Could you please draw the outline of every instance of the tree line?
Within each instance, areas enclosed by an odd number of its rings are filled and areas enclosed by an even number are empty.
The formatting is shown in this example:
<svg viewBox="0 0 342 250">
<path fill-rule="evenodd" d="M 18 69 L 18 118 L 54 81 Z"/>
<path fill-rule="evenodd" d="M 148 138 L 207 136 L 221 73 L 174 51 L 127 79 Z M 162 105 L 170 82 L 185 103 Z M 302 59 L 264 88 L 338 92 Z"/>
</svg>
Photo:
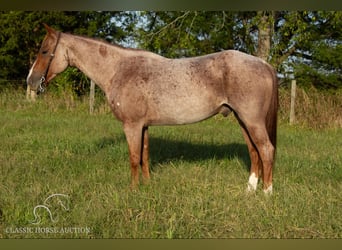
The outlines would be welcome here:
<svg viewBox="0 0 342 250">
<path fill-rule="evenodd" d="M 62 31 L 106 40 L 110 43 L 118 43 L 125 46 L 136 47 L 149 50 L 170 58 L 196 56 L 229 49 L 236 49 L 263 58 L 273 65 L 277 70 L 282 83 L 286 85 L 289 79 L 295 78 L 299 86 L 333 91 L 342 88 L 342 11 L 241 11 L 237 12 L 229 11 L 165 11 L 161 12 L 151 11 L 117 12 L 105 11 L 51 11 L 47 12 L 35 11 L 1 11 L 0 16 L 0 86 L 9 85 L 19 86 L 25 84 L 25 78 L 37 52 L 45 33 L 41 23 L 46 23 L 53 27 Z M 83 95 L 89 87 L 89 80 L 76 69 L 69 69 L 60 77 L 56 78 L 55 84 L 62 87 L 67 84 L 79 95 Z"/>
</svg>

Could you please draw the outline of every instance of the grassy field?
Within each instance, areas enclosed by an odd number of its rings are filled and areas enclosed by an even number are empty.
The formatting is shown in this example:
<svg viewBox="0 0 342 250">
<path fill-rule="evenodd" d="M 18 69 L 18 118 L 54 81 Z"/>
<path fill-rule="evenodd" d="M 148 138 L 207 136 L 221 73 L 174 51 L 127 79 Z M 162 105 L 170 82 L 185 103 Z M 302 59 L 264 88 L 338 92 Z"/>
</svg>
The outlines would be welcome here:
<svg viewBox="0 0 342 250">
<path fill-rule="evenodd" d="M 61 98 L 57 102 L 46 96 L 34 103 L 27 102 L 22 95 L 1 94 L 0 102 L 0 238 L 342 238 L 342 232 L 342 129 L 339 125 L 309 127 L 306 122 L 299 122 L 297 126 L 287 126 L 284 108 L 280 109 L 277 160 L 274 172 L 274 194 L 270 197 L 265 197 L 260 187 L 255 194 L 246 194 L 249 163 L 249 157 L 239 126 L 233 117 L 225 118 L 218 116 L 197 124 L 173 127 L 150 127 L 150 146 L 151 183 L 133 192 L 129 189 L 130 176 L 127 147 L 120 123 L 99 103 L 96 114 L 89 116 L 86 102 L 79 102 L 70 97 Z M 62 194 L 67 196 L 54 196 L 45 201 L 52 194 Z M 341 114 L 335 115 L 338 122 Z M 285 96 L 280 102 L 286 102 Z"/>
</svg>

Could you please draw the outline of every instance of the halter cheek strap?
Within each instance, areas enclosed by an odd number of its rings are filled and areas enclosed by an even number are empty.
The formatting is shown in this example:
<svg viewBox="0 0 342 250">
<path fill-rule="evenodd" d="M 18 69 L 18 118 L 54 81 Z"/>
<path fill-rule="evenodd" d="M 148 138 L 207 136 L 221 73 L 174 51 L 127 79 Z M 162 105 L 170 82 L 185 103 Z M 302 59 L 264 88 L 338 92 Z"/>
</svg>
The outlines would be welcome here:
<svg viewBox="0 0 342 250">
<path fill-rule="evenodd" d="M 50 55 L 49 61 L 47 65 L 46 69 L 40 80 L 39 91 L 44 93 L 45 89 L 46 78 L 50 67 L 53 59 L 55 55 L 55 52 L 59 42 L 61 32 L 57 32 L 57 38 L 55 46 L 51 54 Z"/>
</svg>

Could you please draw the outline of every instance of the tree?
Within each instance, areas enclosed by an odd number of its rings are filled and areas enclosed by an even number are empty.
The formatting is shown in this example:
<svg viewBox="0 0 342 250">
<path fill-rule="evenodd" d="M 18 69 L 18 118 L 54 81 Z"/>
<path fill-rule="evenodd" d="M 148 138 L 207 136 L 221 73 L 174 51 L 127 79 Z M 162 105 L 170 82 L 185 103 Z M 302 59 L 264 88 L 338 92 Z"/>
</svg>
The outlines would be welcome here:
<svg viewBox="0 0 342 250">
<path fill-rule="evenodd" d="M 123 41 L 126 37 L 126 31 L 116 25 L 111 19 L 124 16 L 121 12 L 97 12 L 93 11 L 87 12 L 42 12 L 38 11 L 34 12 L 20 11 L 2 11 L 0 14 L 0 79 L 5 79 L 0 84 L 10 83 L 12 85 L 19 85 L 24 84 L 26 76 L 31 65 L 38 50 L 42 40 L 46 33 L 41 23 L 46 23 L 59 30 L 76 34 L 105 39 L 110 42 L 117 41 Z M 82 94 L 90 81 L 76 70 L 70 69 L 63 75 L 64 79 L 58 83 L 63 84 L 66 82 L 71 82 L 76 93 Z"/>
<path fill-rule="evenodd" d="M 271 11 L 258 11 L 257 14 L 256 19 L 258 20 L 257 24 L 258 36 L 258 42 L 256 54 L 259 57 L 267 61 L 269 60 L 271 48 L 271 44 L 273 32 L 273 12 Z"/>
<path fill-rule="evenodd" d="M 309 39 L 304 40 L 301 45 L 301 50 L 298 50 L 297 57 L 293 66 L 294 68 L 294 75 L 301 85 L 308 86 L 313 86 L 318 89 L 327 89 L 334 90 L 342 87 L 342 12 L 328 12 L 320 11 L 318 12 L 311 12 L 306 15 L 307 21 L 310 25 L 309 33 L 310 31 Z"/>
<path fill-rule="evenodd" d="M 8 83 L 16 79 L 22 85 L 46 31 L 40 25 L 44 22 L 65 32 L 105 39 L 110 42 L 117 42 L 143 48 L 171 58 L 196 56 L 228 49 L 236 49 L 263 58 L 272 64 L 277 70 L 283 79 L 296 77 L 298 85 L 311 86 L 322 89 L 331 89 L 342 88 L 341 74 L 342 56 L 341 52 L 342 40 L 342 12 L 336 11 L 250 11 L 238 12 L 216 11 L 187 11 L 143 12 L 38 12 L 2 11 L 0 15 L 0 80 L 5 78 Z M 71 82 L 75 92 L 82 94 L 88 87 L 90 81 L 74 69 L 70 69 L 60 78 L 56 78 L 57 85 L 62 85 L 66 82 Z M 1 86 L 5 83 L 0 81 Z"/>
<path fill-rule="evenodd" d="M 187 12 L 141 12 L 142 25 L 139 29 L 139 41 L 141 46 L 147 49 L 169 57 L 177 57 L 201 55 L 226 49 L 236 49 L 262 58 L 270 62 L 277 70 L 282 78 L 293 77 L 298 78 L 298 85 L 308 85 L 323 88 L 342 88 L 341 77 L 341 47 L 342 41 L 341 12 L 289 11 L 259 11 L 237 12 L 185 11 Z"/>
<path fill-rule="evenodd" d="M 341 12 L 327 11 L 285 11 L 274 13 L 274 30 L 272 48 L 270 52 L 270 61 L 286 78 L 286 75 L 296 78 L 298 84 L 304 87 L 312 86 L 321 89 L 331 89 L 342 88 L 341 77 L 342 64 L 341 55 L 342 33 Z"/>
<path fill-rule="evenodd" d="M 218 51 L 234 47 L 234 37 L 231 31 L 233 27 L 232 16 L 235 13 L 228 12 L 184 11 L 179 12 L 146 12 L 140 13 L 144 24 L 138 31 L 138 35 L 137 40 L 142 47 L 148 50 L 153 51 L 162 55 L 173 58 L 178 57 L 185 57 L 199 55 Z"/>
</svg>

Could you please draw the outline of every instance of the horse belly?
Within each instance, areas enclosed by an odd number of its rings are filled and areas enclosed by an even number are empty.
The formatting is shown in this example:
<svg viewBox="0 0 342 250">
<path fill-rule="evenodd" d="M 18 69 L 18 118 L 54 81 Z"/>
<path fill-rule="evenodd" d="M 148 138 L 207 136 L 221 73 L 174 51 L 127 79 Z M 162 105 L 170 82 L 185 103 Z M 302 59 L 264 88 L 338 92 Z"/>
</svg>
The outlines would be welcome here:
<svg viewBox="0 0 342 250">
<path fill-rule="evenodd" d="M 154 119 L 150 120 L 151 125 L 178 125 L 194 123 L 208 118 L 218 113 L 220 109 L 220 105 L 219 102 L 214 101 L 209 98 L 204 98 L 203 94 L 200 98 L 192 96 L 184 97 L 174 96 L 170 95 L 170 96 L 166 98 L 169 101 L 165 101 L 165 97 L 163 103 L 154 104 L 154 110 L 151 112 L 154 113 Z"/>
</svg>

